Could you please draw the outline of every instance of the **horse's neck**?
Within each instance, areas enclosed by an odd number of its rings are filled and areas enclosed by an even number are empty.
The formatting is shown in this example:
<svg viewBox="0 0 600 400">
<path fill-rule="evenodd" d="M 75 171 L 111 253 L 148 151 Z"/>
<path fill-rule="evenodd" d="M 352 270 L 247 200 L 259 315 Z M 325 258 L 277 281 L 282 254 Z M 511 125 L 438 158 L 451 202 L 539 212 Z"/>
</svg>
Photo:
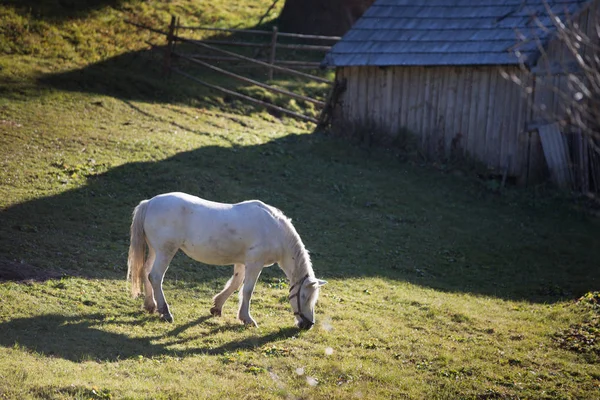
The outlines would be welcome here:
<svg viewBox="0 0 600 400">
<path fill-rule="evenodd" d="M 307 275 L 310 276 L 315 276 L 312 267 L 309 255 L 303 247 L 291 249 L 289 250 L 282 261 L 281 266 L 290 281 L 290 284 L 294 284 Z"/>
<path fill-rule="evenodd" d="M 285 245 L 285 250 L 280 265 L 281 267 L 292 284 L 294 284 L 307 275 L 314 277 L 312 266 L 309 255 L 295 229 L 289 220 L 282 215 L 282 223 L 280 226 L 284 229 Z"/>
</svg>

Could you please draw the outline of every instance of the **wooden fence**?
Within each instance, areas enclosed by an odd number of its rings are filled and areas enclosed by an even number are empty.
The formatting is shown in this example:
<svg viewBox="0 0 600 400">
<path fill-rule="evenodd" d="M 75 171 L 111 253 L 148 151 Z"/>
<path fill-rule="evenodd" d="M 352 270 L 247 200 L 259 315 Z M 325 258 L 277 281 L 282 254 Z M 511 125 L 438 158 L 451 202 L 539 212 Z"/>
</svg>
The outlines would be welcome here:
<svg viewBox="0 0 600 400">
<path fill-rule="evenodd" d="M 334 94 L 338 92 L 338 88 L 333 87 L 334 82 L 319 76 L 298 70 L 301 69 L 318 69 L 320 63 L 301 60 L 277 60 L 277 49 L 292 50 L 296 52 L 320 52 L 324 54 L 332 47 L 321 43 L 338 41 L 341 37 L 296 34 L 279 32 L 276 26 L 271 31 L 206 27 L 182 26 L 177 17 L 172 17 L 168 30 L 164 31 L 130 21 L 128 23 L 137 27 L 165 36 L 167 41 L 164 51 L 164 74 L 174 72 L 204 86 L 299 119 L 312 122 L 318 125 L 327 124 L 331 107 L 328 106 Z M 187 72 L 180 66 L 175 66 L 177 60 L 184 60 L 191 64 L 202 67 L 245 83 L 257 86 L 274 93 L 314 104 L 316 109 L 320 110 L 319 118 L 299 113 L 205 81 Z M 306 80 L 332 85 L 326 102 L 273 86 L 222 68 L 215 63 L 227 63 L 231 68 L 236 63 L 243 63 L 243 67 L 266 68 L 268 80 L 272 80 L 275 72 L 292 75 Z M 184 37 L 178 33 L 183 30 L 231 33 L 238 35 L 257 35 L 267 37 L 268 41 L 260 42 L 243 41 L 220 39 L 198 40 Z M 253 48 L 256 50 L 253 58 L 231 51 L 223 49 L 223 47 Z M 177 47 L 177 43 L 183 43 L 204 51 L 201 53 L 187 53 Z M 290 38 L 287 40 L 318 41 L 319 44 L 293 43 L 280 43 L 279 38 Z M 267 57 L 259 58 L 259 52 L 268 51 Z M 150 43 L 154 47 L 159 47 Z"/>
</svg>

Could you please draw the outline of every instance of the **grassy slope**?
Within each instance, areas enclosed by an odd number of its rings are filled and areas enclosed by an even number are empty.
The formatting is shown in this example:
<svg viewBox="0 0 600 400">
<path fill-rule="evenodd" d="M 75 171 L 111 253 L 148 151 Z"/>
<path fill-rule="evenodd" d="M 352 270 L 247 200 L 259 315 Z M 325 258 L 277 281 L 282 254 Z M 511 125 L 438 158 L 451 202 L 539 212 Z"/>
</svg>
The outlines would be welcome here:
<svg viewBox="0 0 600 400">
<path fill-rule="evenodd" d="M 116 7 L 104 7 L 101 1 L 65 11 L 49 0 L 39 8 L 16 10 L 7 2 L 0 6 L 2 22 L 0 69 L 0 207 L 0 259 L 71 273 L 79 277 L 30 284 L 0 283 L 0 398 L 233 398 L 391 398 L 592 398 L 600 396 L 599 351 L 570 351 L 558 345 L 561 337 L 578 346 L 577 335 L 556 335 L 595 316 L 588 309 L 569 300 L 598 287 L 598 223 L 578 215 L 558 199 L 525 193 L 491 193 L 468 176 L 457 176 L 406 163 L 381 150 L 368 151 L 310 131 L 310 125 L 284 120 L 192 87 L 179 79 L 162 80 L 144 49 L 144 35 L 119 22 L 124 14 L 146 22 L 168 18 L 168 11 L 178 11 L 186 22 L 230 26 L 252 26 L 271 1 L 220 4 L 179 0 L 170 2 L 108 2 Z M 235 320 L 235 298 L 227 304 L 223 319 L 207 318 L 210 299 L 229 278 L 230 267 L 202 267 L 181 255 L 175 259 L 164 286 L 177 322 L 170 326 L 140 312 L 140 300 L 129 299 L 124 279 L 130 211 L 141 199 L 175 189 L 230 203 L 256 197 L 279 207 L 291 217 L 311 252 L 318 276 L 329 280 L 318 305 L 319 323 L 310 333 L 293 330 L 284 275 L 275 267 L 263 271 L 252 305 L 260 329 L 244 329 Z"/>
</svg>

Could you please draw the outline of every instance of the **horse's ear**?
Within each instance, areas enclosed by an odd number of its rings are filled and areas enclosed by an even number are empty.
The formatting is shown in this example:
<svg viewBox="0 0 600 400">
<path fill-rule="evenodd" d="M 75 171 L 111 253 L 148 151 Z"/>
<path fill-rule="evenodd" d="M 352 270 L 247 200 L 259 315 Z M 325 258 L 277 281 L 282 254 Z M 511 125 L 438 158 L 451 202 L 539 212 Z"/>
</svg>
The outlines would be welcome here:
<svg viewBox="0 0 600 400">
<path fill-rule="evenodd" d="M 326 284 L 328 282 L 323 280 L 317 279 L 310 284 L 316 288 L 320 287 Z"/>
</svg>

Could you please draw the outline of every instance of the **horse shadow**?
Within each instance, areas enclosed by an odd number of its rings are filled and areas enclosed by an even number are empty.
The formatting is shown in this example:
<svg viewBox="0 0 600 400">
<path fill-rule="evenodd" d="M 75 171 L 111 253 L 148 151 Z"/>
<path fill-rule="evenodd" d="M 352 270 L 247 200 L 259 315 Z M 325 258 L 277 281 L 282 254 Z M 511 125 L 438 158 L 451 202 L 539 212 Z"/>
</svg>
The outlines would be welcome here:
<svg viewBox="0 0 600 400">
<path fill-rule="evenodd" d="M 429 173 L 424 184 L 423 171 L 413 168 L 414 177 L 405 173 L 408 166 L 381 154 L 370 155 L 357 147 L 321 133 L 309 135 L 290 135 L 257 145 L 224 147 L 206 146 L 157 161 L 134 162 L 100 171 L 89 169 L 85 185 L 61 193 L 16 204 L 0 211 L 0 264 L 5 260 L 16 266 L 29 264 L 50 272 L 58 267 L 68 275 L 105 279 L 125 279 L 131 212 L 138 203 L 159 193 L 178 191 L 195 194 L 208 199 L 231 203 L 256 198 L 280 208 L 290 217 L 311 254 L 317 275 L 326 279 L 344 279 L 371 276 L 411 283 L 444 291 L 469 293 L 513 300 L 552 302 L 580 295 L 597 287 L 596 248 L 591 244 L 599 228 L 593 223 L 582 223 L 576 219 L 560 221 L 550 213 L 528 208 L 520 211 L 470 183 L 439 173 Z M 202 268 L 185 256 L 177 255 L 166 278 L 169 282 L 174 276 L 181 284 L 203 282 L 218 291 L 230 274 L 229 268 Z M 508 221 L 494 230 L 505 242 L 490 242 L 491 238 L 463 234 L 488 219 L 491 206 L 495 217 Z M 469 213 L 461 212 L 452 225 L 436 218 L 439 211 L 426 209 L 432 191 L 446 195 L 448 207 L 444 215 L 451 217 L 462 208 L 469 208 Z M 573 245 L 567 249 L 561 244 L 566 238 L 548 233 L 549 220 L 562 224 L 566 233 L 584 228 L 572 238 Z M 285 278 L 278 268 L 265 268 L 260 281 L 274 283 Z M 526 224 L 531 241 L 524 244 L 515 234 L 517 223 Z M 400 178 L 407 191 L 389 191 L 390 185 L 397 185 Z M 564 250 L 552 257 L 545 255 L 554 244 Z M 50 166 L 50 174 L 63 174 L 62 165 Z M 459 233 L 453 236 L 438 228 L 440 224 Z M 505 248 L 523 249 L 507 256 Z M 464 193 L 455 192 L 457 185 L 462 185 Z M 545 222 L 538 227 L 535 218 Z"/>
<path fill-rule="evenodd" d="M 210 317 L 202 317 L 175 328 L 165 334 L 151 335 L 140 337 L 134 337 L 119 333 L 108 331 L 102 328 L 114 326 L 122 327 L 133 323 L 123 318 L 115 318 L 108 320 L 104 314 L 85 314 L 74 316 L 58 314 L 46 314 L 33 317 L 19 318 L 0 323 L 0 346 L 8 348 L 17 348 L 51 357 L 56 357 L 75 362 L 89 361 L 110 362 L 133 358 L 138 359 L 166 356 L 175 357 L 184 357 L 198 354 L 221 355 L 241 350 L 257 348 L 272 342 L 291 337 L 299 333 L 300 329 L 289 327 L 261 335 L 252 335 L 241 340 L 235 340 L 216 346 L 202 339 L 227 331 L 238 331 L 245 328 L 238 324 L 229 324 L 216 326 L 205 324 Z M 198 335 L 188 335 L 182 338 L 181 334 L 187 329 L 198 326 L 211 327 Z M 176 346 L 186 342 L 186 350 L 178 350 Z M 136 315 L 136 325 L 140 325 L 140 316 Z"/>
</svg>

